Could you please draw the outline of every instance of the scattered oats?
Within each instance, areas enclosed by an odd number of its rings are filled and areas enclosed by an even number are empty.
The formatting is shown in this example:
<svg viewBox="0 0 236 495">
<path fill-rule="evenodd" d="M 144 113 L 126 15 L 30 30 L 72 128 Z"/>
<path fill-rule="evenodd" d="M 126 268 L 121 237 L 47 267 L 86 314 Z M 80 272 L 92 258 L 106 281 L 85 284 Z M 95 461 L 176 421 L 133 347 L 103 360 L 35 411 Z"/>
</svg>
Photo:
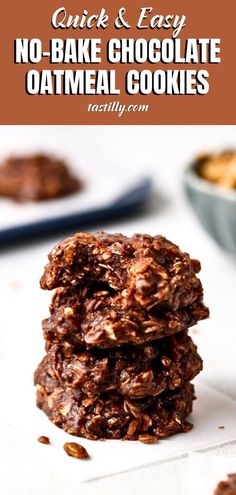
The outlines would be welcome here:
<svg viewBox="0 0 236 495">
<path fill-rule="evenodd" d="M 50 444 L 50 441 L 49 437 L 45 436 L 39 436 L 37 440 L 38 440 L 39 443 L 47 445 L 48 444 Z"/>
<path fill-rule="evenodd" d="M 79 444 L 75 442 L 66 442 L 63 447 L 68 456 L 69 456 L 80 459 L 89 459 L 90 457 L 87 451 L 84 447 Z"/>
<path fill-rule="evenodd" d="M 138 440 L 143 443 L 148 444 L 153 444 L 157 442 L 157 438 L 155 436 L 147 434 L 141 434 L 140 436 L 139 434 Z"/>
</svg>

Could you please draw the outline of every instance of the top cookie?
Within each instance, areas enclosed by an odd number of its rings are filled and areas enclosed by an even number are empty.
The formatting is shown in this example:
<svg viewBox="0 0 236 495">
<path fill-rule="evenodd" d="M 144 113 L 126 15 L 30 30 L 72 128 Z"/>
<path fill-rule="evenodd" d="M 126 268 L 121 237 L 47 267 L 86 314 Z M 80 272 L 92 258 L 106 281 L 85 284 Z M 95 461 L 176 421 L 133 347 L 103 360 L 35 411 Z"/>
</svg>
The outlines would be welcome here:
<svg viewBox="0 0 236 495">
<path fill-rule="evenodd" d="M 10 158 L 4 162 L 0 168 L 0 196 L 4 196 L 9 197 L 19 202 L 37 201 L 55 198 L 67 195 L 73 193 L 81 188 L 81 182 L 71 174 L 66 164 L 62 161 L 48 156 L 40 155 L 35 155 L 31 156 Z"/>
<path fill-rule="evenodd" d="M 112 294 L 119 291 L 126 300 L 132 300 L 149 310 L 157 305 L 174 310 L 191 304 L 196 300 L 201 300 L 203 293 L 201 283 L 196 275 L 200 270 L 200 263 L 196 260 L 191 260 L 188 254 L 182 252 L 176 245 L 159 235 L 153 237 L 148 235 L 137 234 L 129 238 L 121 234 L 108 234 L 101 231 L 95 234 L 78 233 L 56 245 L 49 255 L 49 262 L 41 279 L 41 288 L 50 290 L 59 287 L 82 287 L 95 286 L 95 290 L 106 290 Z"/>
</svg>

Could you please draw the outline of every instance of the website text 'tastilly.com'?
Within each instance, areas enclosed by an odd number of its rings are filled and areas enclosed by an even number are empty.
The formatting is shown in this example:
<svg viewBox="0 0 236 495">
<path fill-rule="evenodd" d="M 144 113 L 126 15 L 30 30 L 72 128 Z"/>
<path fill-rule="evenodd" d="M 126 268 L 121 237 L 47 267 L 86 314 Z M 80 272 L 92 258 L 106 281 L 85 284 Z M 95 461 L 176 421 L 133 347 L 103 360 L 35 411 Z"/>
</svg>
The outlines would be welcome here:
<svg viewBox="0 0 236 495">
<path fill-rule="evenodd" d="M 87 108 L 89 113 L 90 112 L 109 112 L 117 114 L 119 118 L 123 116 L 126 112 L 148 112 L 149 110 L 149 105 L 141 104 L 133 104 L 127 105 L 122 103 L 118 101 L 114 101 L 112 102 L 101 104 L 97 104 L 89 103 Z"/>
</svg>

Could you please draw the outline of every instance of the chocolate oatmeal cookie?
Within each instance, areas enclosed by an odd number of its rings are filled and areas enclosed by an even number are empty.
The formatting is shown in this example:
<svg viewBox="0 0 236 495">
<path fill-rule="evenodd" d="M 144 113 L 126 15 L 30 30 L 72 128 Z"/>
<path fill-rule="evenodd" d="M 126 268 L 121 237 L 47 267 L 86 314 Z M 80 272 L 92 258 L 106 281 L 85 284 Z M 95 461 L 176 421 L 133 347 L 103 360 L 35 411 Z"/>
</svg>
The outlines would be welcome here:
<svg viewBox="0 0 236 495">
<path fill-rule="evenodd" d="M 202 361 L 192 340 L 184 331 L 173 337 L 168 337 L 151 344 L 142 346 L 126 346 L 119 349 L 104 350 L 96 349 L 85 351 L 71 352 L 70 346 L 60 345 L 54 345 L 46 355 L 35 373 L 35 382 L 45 386 L 53 379 L 57 381 L 63 386 L 79 389 L 89 397 L 104 392 L 118 391 L 121 395 L 134 399 L 158 395 L 165 391 L 171 390 L 182 387 L 187 381 L 191 381 L 202 369 Z"/>
<path fill-rule="evenodd" d="M 95 346 L 106 348 L 116 347 L 126 343 L 139 344 L 159 339 L 178 332 L 196 324 L 200 320 L 208 317 L 208 310 L 201 301 L 197 301 L 173 311 L 159 305 L 147 310 L 132 298 L 126 298 L 118 292 L 111 295 L 109 291 L 99 290 L 94 286 L 82 289 L 76 288 L 72 289 L 58 288 L 54 294 L 50 308 L 51 316 L 42 322 L 44 337 L 50 348 L 51 343 L 67 342 L 74 346 L 82 345 L 88 348 Z"/>
<path fill-rule="evenodd" d="M 37 384 L 37 404 L 48 416 L 52 422 L 71 434 L 92 439 L 113 439 L 142 440 L 144 436 L 159 439 L 176 433 L 189 431 L 192 425 L 185 420 L 192 410 L 192 402 L 194 398 L 194 390 L 193 385 L 186 383 L 182 388 L 167 392 L 155 397 L 151 396 L 137 400 L 127 398 L 116 392 L 107 392 L 89 397 L 79 389 L 63 386 L 51 377 L 46 385 Z"/>
<path fill-rule="evenodd" d="M 135 235 L 129 238 L 120 234 L 113 235 L 100 232 L 96 234 L 79 233 L 59 243 L 49 254 L 49 262 L 41 279 L 41 288 L 50 290 L 59 287 L 75 287 L 85 288 L 89 285 L 97 283 L 97 290 L 104 290 L 114 293 L 119 292 L 127 305 L 136 303 L 147 310 L 160 306 L 174 311 L 202 299 L 202 285 L 196 275 L 200 270 L 200 263 L 195 260 L 191 260 L 188 254 L 181 252 L 177 246 L 161 236 Z"/>
<path fill-rule="evenodd" d="M 228 475 L 227 481 L 221 481 L 218 485 L 214 493 L 214 495 L 236 495 L 236 473 L 235 473 Z"/>
<path fill-rule="evenodd" d="M 9 197 L 18 202 L 37 201 L 61 197 L 73 193 L 81 188 L 81 184 L 80 180 L 71 174 L 67 166 L 63 161 L 44 155 L 32 155 L 34 156 L 16 157 L 10 158 L 3 163 L 0 167 L 0 196 Z"/>
</svg>

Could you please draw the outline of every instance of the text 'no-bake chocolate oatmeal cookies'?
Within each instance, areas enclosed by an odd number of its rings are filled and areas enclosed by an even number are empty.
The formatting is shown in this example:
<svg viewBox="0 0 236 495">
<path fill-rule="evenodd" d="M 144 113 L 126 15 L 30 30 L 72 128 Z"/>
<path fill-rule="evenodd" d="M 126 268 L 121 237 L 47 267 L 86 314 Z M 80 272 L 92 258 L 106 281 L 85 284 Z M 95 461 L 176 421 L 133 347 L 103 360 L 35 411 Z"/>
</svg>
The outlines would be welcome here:
<svg viewBox="0 0 236 495">
<path fill-rule="evenodd" d="M 50 307 L 50 316 L 42 322 L 47 353 L 35 373 L 35 383 L 37 387 L 37 404 L 55 424 L 72 434 L 92 439 L 107 438 L 139 440 L 149 443 L 175 433 L 188 431 L 192 426 L 186 419 L 191 411 L 194 398 L 194 388 L 190 381 L 202 370 L 202 361 L 187 329 L 210 314 L 203 302 L 203 289 L 197 274 L 200 270 L 200 263 L 179 250 L 177 246 L 161 236 L 135 235 L 129 238 L 120 234 L 113 235 L 100 232 L 96 234 L 80 233 L 59 243 L 49 255 L 49 262 L 41 279 L 41 288 L 50 290 L 55 289 Z"/>
</svg>

